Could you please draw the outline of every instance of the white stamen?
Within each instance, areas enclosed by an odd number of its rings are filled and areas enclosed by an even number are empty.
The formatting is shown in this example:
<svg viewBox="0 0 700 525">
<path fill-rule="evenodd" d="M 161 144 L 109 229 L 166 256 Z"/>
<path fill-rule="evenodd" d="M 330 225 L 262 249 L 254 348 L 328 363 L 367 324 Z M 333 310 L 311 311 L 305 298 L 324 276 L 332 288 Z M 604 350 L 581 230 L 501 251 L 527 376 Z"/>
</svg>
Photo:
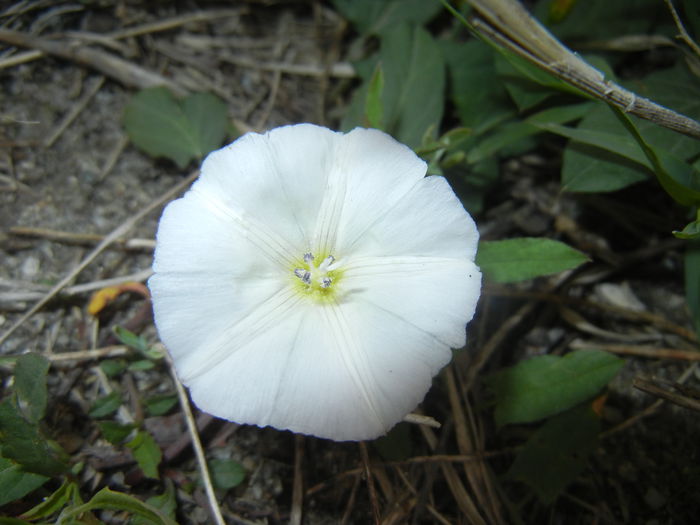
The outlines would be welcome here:
<svg viewBox="0 0 700 525">
<path fill-rule="evenodd" d="M 330 277 L 323 277 L 321 280 L 321 286 L 322 288 L 326 288 L 330 287 L 332 280 Z"/>
<path fill-rule="evenodd" d="M 314 257 L 312 253 L 305 253 L 303 257 L 304 262 L 309 263 L 311 263 L 314 259 Z"/>
</svg>

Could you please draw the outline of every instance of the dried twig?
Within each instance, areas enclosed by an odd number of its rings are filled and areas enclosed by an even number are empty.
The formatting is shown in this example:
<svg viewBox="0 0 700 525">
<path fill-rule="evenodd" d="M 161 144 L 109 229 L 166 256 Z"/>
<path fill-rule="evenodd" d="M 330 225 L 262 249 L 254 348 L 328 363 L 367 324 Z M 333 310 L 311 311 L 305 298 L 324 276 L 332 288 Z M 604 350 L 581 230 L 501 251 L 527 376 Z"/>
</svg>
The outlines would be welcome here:
<svg viewBox="0 0 700 525">
<path fill-rule="evenodd" d="M 226 525 L 221 512 L 214 490 L 202 445 L 194 418 L 191 409 L 186 391 L 180 382 L 175 371 L 174 365 L 169 357 L 166 353 L 166 358 L 169 364 L 173 380 L 175 384 L 181 408 L 185 418 L 200 472 L 210 506 L 211 512 L 217 525 Z"/>
<path fill-rule="evenodd" d="M 696 42 L 692 39 L 688 33 L 677 12 L 671 0 L 664 0 L 674 20 L 674 22 L 679 32 L 678 38 L 681 40 L 700 58 L 700 48 Z"/>
<path fill-rule="evenodd" d="M 575 350 L 584 349 L 596 349 L 621 355 L 629 355 L 654 359 L 665 359 L 691 361 L 700 361 L 700 351 L 690 351 L 667 348 L 662 348 L 650 346 L 634 346 L 619 344 L 606 344 L 579 340 L 575 340 L 570 344 L 570 348 Z"/>
<path fill-rule="evenodd" d="M 602 100 L 638 117 L 651 121 L 659 125 L 689 136 L 700 139 L 700 123 L 692 119 L 635 94 L 616 83 L 606 79 L 604 74 L 567 48 L 557 39 L 518 2 L 514 0 L 467 0 L 478 14 L 469 22 L 445 0 L 441 1 L 456 16 L 462 20 L 471 30 L 485 40 L 505 48 L 543 70 L 595 98 Z"/>
<path fill-rule="evenodd" d="M 186 95 L 182 87 L 165 77 L 115 55 L 90 47 L 83 46 L 79 47 L 74 46 L 62 39 L 52 39 L 34 36 L 20 32 L 0 29 L 0 41 L 13 45 L 33 49 L 89 67 L 127 86 L 139 88 L 144 88 L 158 86 L 166 86 L 178 95 Z"/>
<path fill-rule="evenodd" d="M 700 401 L 692 398 L 675 393 L 661 387 L 658 383 L 651 380 L 639 377 L 636 377 L 633 381 L 633 386 L 638 389 L 660 398 L 671 402 L 679 406 L 697 411 L 700 411 Z"/>
<path fill-rule="evenodd" d="M 366 479 L 371 507 L 372 508 L 373 522 L 377 525 L 381 524 L 381 515 L 373 476 L 367 447 L 365 442 L 359 442 L 359 446 L 363 465 L 364 472 Z"/>
<path fill-rule="evenodd" d="M 186 178 L 145 207 L 140 211 L 125 221 L 108 235 L 75 267 L 62 279 L 40 300 L 28 311 L 23 315 L 4 333 L 0 337 L 0 344 L 4 342 L 10 335 L 35 313 L 39 310 L 64 288 L 92 262 L 103 251 L 111 244 L 131 230 L 145 216 L 171 199 L 189 185 L 198 175 L 200 171 L 196 170 Z"/>
<path fill-rule="evenodd" d="M 53 131 L 48 135 L 44 141 L 44 146 L 48 148 L 52 146 L 60 136 L 85 108 L 93 97 L 94 97 L 104 84 L 105 76 L 99 76 L 86 91 L 83 96 L 79 99 L 63 118 Z"/>
<path fill-rule="evenodd" d="M 68 244 L 93 245 L 105 239 L 105 235 L 93 234 L 77 233 L 51 229 L 17 226 L 9 228 L 7 233 L 15 236 L 39 238 Z M 130 239 L 117 240 L 112 244 L 125 249 L 138 249 L 153 250 L 155 243 L 154 239 L 134 238 Z"/>
<path fill-rule="evenodd" d="M 301 525 L 303 513 L 303 499 L 304 495 L 302 470 L 304 451 L 304 436 L 297 434 L 295 437 L 295 453 L 294 472 L 293 485 L 292 502 L 289 521 L 290 525 Z"/>
</svg>

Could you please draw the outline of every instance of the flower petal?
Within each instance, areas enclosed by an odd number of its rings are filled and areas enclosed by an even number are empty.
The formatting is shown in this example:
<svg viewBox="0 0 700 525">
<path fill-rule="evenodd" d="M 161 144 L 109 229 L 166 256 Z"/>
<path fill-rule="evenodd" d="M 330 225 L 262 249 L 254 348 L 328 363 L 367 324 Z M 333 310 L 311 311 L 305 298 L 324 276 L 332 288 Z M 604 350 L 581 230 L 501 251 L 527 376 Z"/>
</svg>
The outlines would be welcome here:
<svg viewBox="0 0 700 525">
<path fill-rule="evenodd" d="M 380 310 L 376 311 L 352 304 L 336 306 L 300 308 L 254 340 L 232 352 L 224 362 L 192 380 L 189 385 L 194 401 L 201 409 L 237 422 L 271 426 L 340 441 L 371 439 L 385 433 L 419 403 L 429 388 L 432 376 L 451 359 L 449 348 L 428 335 Z"/>
<path fill-rule="evenodd" d="M 466 339 L 466 325 L 473 317 L 480 292 L 481 274 L 473 262 L 465 259 L 451 259 L 431 257 L 401 256 L 397 257 L 371 257 L 354 260 L 348 264 L 343 277 L 344 302 L 358 302 L 373 306 L 412 326 L 433 336 L 443 344 L 455 348 L 464 346 Z"/>
<path fill-rule="evenodd" d="M 314 238 L 315 248 L 321 252 L 344 253 L 375 220 L 404 196 L 416 182 L 424 177 L 427 166 L 412 150 L 379 130 L 357 128 L 339 138 L 328 183 L 329 190 L 324 197 Z"/>
<path fill-rule="evenodd" d="M 417 181 L 403 197 L 392 206 L 385 207 L 375 220 L 349 248 L 353 256 L 421 255 L 474 260 L 477 248 L 479 235 L 475 224 L 445 179 L 439 176 L 430 176 Z"/>
<path fill-rule="evenodd" d="M 332 164 L 336 141 L 342 136 L 326 128 L 308 124 L 301 124 L 277 128 L 265 134 L 248 133 L 227 146 L 208 155 L 202 166 L 202 174 L 193 188 L 219 200 L 224 205 L 245 219 L 249 219 L 264 226 L 297 251 L 307 250 Z"/>
</svg>

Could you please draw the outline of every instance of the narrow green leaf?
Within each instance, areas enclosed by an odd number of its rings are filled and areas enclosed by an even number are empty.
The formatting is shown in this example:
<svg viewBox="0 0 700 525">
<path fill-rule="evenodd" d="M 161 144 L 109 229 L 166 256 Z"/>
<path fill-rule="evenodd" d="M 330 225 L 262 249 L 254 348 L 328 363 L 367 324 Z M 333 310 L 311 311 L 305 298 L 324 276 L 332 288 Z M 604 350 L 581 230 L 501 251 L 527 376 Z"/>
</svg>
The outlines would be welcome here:
<svg viewBox="0 0 700 525">
<path fill-rule="evenodd" d="M 113 332 L 120 342 L 125 345 L 135 349 L 142 353 L 147 351 L 150 346 L 145 338 L 137 335 L 127 329 L 120 326 L 114 326 Z"/>
<path fill-rule="evenodd" d="M 514 282 L 556 273 L 576 267 L 589 260 L 585 255 L 561 242 L 544 238 L 518 238 L 498 241 L 482 241 L 479 245 L 476 261 L 488 279 L 497 282 Z"/>
<path fill-rule="evenodd" d="M 127 362 L 122 359 L 106 359 L 98 363 L 103 372 L 109 377 L 114 377 L 122 373 L 127 367 Z"/>
<path fill-rule="evenodd" d="M 103 488 L 85 504 L 65 510 L 59 518 L 57 525 L 67 525 L 74 522 L 74 519 L 84 513 L 99 509 L 103 509 L 130 512 L 128 513 L 147 519 L 151 523 L 157 525 L 178 525 L 175 521 L 164 513 L 150 505 L 141 501 L 134 497 L 123 493 L 112 491 L 108 488 Z"/>
<path fill-rule="evenodd" d="M 122 402 L 121 395 L 117 392 L 112 392 L 96 400 L 93 404 L 89 412 L 89 415 L 94 418 L 98 418 L 105 417 L 112 414 L 117 411 Z"/>
<path fill-rule="evenodd" d="M 14 386 L 20 408 L 29 422 L 36 423 L 42 419 L 45 413 L 47 401 L 46 376 L 50 365 L 49 361 L 44 357 L 34 353 L 28 353 L 20 356 L 17 360 L 14 372 L 15 376 L 15 381 Z"/>
<path fill-rule="evenodd" d="M 111 443 L 118 446 L 124 442 L 135 428 L 134 424 L 122 424 L 112 421 L 101 421 L 97 423 L 103 436 Z"/>
<path fill-rule="evenodd" d="M 674 231 L 673 233 L 675 237 L 688 240 L 700 240 L 700 220 L 696 220 L 688 224 L 680 231 Z"/>
<path fill-rule="evenodd" d="M 139 360 L 129 364 L 128 369 L 130 371 L 141 371 L 150 370 L 154 368 L 155 366 L 154 362 L 150 360 Z"/>
<path fill-rule="evenodd" d="M 139 466 L 146 476 L 155 479 L 159 479 L 158 468 L 162 458 L 162 451 L 151 435 L 145 431 L 139 431 L 133 439 L 125 445 L 131 449 L 134 456 Z"/>
<path fill-rule="evenodd" d="M 214 459 L 209 462 L 213 483 L 217 489 L 227 490 L 240 484 L 245 478 L 245 470 L 241 464 L 234 460 L 230 459 Z"/>
<path fill-rule="evenodd" d="M 365 106 L 365 114 L 369 127 L 379 129 L 383 129 L 383 104 L 381 99 L 384 87 L 384 78 L 381 63 L 378 63 L 369 82 Z"/>
<path fill-rule="evenodd" d="M 589 406 L 584 405 L 573 409 L 552 418 L 533 434 L 518 454 L 507 474 L 508 478 L 520 481 L 530 486 L 544 504 L 550 504 L 579 476 L 586 466 L 588 458 L 597 445 L 600 428 L 600 422 Z"/>
<path fill-rule="evenodd" d="M 469 150 L 466 159 L 468 163 L 475 163 L 500 153 L 508 146 L 530 136 L 544 132 L 538 125 L 546 123 L 562 124 L 580 119 L 594 107 L 594 103 L 587 102 L 573 105 L 555 107 L 544 110 L 521 121 L 508 123 L 498 127 L 489 135 Z"/>
<path fill-rule="evenodd" d="M 42 475 L 26 472 L 17 464 L 5 458 L 0 457 L 0 506 L 21 498 L 39 488 L 51 478 Z"/>
<path fill-rule="evenodd" d="M 31 520 L 36 520 L 42 518 L 46 518 L 60 511 L 66 504 L 74 491 L 79 490 L 75 482 L 65 479 L 59 488 L 37 505 L 20 516 L 24 519 Z"/>
<path fill-rule="evenodd" d="M 532 422 L 566 410 L 590 398 L 600 391 L 615 375 L 622 365 L 624 361 L 608 353 L 594 350 L 579 350 L 568 354 L 563 357 L 544 355 L 525 360 L 512 367 L 499 371 L 487 380 L 496 397 L 495 420 L 498 425 Z"/>
<path fill-rule="evenodd" d="M 176 493 L 173 482 L 169 479 L 165 479 L 165 490 L 162 494 L 150 497 L 146 501 L 147 504 L 156 509 L 170 518 L 175 519 L 177 507 Z M 133 525 L 150 525 L 152 522 L 140 516 L 136 516 L 133 520 Z"/>
<path fill-rule="evenodd" d="M 178 399 L 176 394 L 162 394 L 160 395 L 155 395 L 145 399 L 145 406 L 150 416 L 160 416 L 165 414 L 178 403 Z"/>
<path fill-rule="evenodd" d="M 173 160 L 180 168 L 184 168 L 193 158 L 200 158 L 220 145 L 224 138 L 228 124 L 227 114 L 225 104 L 212 95 L 195 93 L 180 102 L 164 87 L 146 88 L 134 95 L 125 108 L 124 123 L 127 134 L 134 144 L 151 155 L 157 157 L 161 156 Z"/>
</svg>

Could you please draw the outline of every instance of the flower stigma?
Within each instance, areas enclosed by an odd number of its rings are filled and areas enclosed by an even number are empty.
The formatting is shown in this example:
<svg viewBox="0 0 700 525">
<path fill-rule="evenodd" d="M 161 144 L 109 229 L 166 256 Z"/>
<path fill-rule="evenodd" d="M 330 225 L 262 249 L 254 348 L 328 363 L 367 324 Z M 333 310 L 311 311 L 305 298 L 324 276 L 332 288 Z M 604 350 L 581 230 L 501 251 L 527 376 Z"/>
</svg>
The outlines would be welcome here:
<svg viewBox="0 0 700 525">
<path fill-rule="evenodd" d="M 331 302 L 335 299 L 337 288 L 336 284 L 340 277 L 341 271 L 332 265 L 335 261 L 333 254 L 325 257 L 315 257 L 312 253 L 308 252 L 304 254 L 298 266 L 295 267 L 293 271 L 295 285 L 298 291 L 314 300 L 322 303 Z M 318 259 L 322 262 L 317 263 Z"/>
</svg>

